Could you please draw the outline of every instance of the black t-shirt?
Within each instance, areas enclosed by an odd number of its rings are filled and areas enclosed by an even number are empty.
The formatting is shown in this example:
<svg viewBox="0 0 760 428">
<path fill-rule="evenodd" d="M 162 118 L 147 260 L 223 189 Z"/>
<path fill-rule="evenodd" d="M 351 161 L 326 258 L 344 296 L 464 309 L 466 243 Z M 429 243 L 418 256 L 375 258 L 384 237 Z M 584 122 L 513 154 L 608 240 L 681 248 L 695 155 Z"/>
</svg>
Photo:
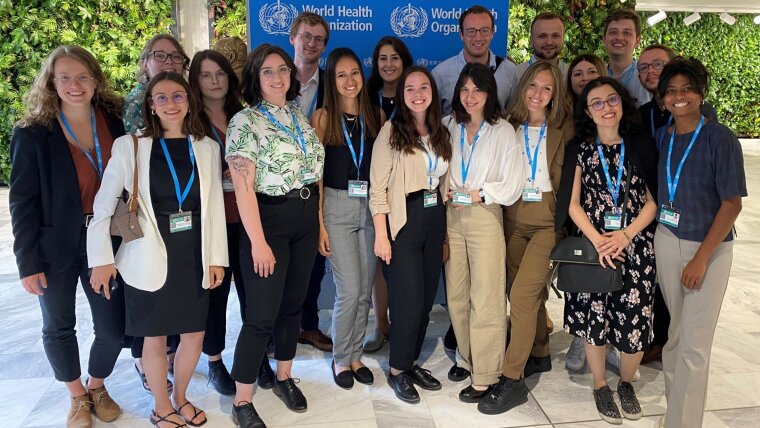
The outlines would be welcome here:
<svg viewBox="0 0 760 428">
<path fill-rule="evenodd" d="M 323 183 L 325 187 L 329 187 L 334 189 L 347 190 L 349 180 L 357 180 L 357 170 L 348 146 L 344 143 L 338 146 L 330 145 L 325 145 L 325 158 L 323 178 Z M 360 157 L 361 137 L 361 133 L 365 131 L 365 141 L 363 158 L 359 170 L 358 180 L 369 182 L 370 166 L 374 139 L 367 135 L 365 130 L 361 130 L 361 125 L 358 117 L 351 115 L 344 115 L 343 121 L 346 125 L 346 129 L 351 133 L 351 142 L 358 162 Z"/>
</svg>

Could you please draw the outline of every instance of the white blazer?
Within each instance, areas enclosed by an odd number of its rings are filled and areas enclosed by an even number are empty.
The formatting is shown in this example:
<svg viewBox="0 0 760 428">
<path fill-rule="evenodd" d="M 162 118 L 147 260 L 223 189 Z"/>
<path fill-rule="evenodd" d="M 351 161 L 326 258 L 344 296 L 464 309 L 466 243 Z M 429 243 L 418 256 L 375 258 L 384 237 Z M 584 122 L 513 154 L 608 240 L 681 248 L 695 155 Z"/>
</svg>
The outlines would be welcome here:
<svg viewBox="0 0 760 428">
<path fill-rule="evenodd" d="M 139 199 L 138 220 L 145 237 L 121 244 L 114 258 L 110 235 L 110 222 L 123 188 L 131 192 L 133 184 L 134 156 L 132 136 L 128 134 L 116 139 L 113 145 L 111 158 L 105 170 L 101 184 L 94 201 L 94 216 L 88 228 L 87 239 L 88 262 L 90 267 L 114 264 L 126 283 L 135 288 L 146 291 L 157 291 L 165 284 L 167 273 L 167 257 L 166 248 L 159 231 L 151 200 L 150 187 L 150 158 L 153 138 L 138 138 L 138 187 Z M 202 241 L 203 287 L 209 288 L 209 266 L 228 266 L 228 256 L 225 215 L 222 188 L 220 151 L 217 143 L 207 137 L 197 140 L 191 137 L 191 141 L 195 155 L 200 188 Z"/>
</svg>

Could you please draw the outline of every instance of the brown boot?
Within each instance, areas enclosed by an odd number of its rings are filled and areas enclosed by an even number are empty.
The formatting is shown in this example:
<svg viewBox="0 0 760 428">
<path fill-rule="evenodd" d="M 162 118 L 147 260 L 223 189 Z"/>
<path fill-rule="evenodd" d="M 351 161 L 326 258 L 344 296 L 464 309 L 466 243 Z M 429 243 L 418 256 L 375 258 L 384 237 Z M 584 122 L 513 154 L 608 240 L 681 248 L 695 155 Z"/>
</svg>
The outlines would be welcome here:
<svg viewBox="0 0 760 428">
<path fill-rule="evenodd" d="M 81 396 L 71 398 L 71 406 L 67 418 L 67 428 L 91 428 L 93 424 L 91 413 L 91 401 L 89 401 L 89 395 L 86 394 Z"/>
<path fill-rule="evenodd" d="M 111 422 L 118 418 L 121 413 L 121 408 L 110 396 L 104 385 L 104 387 L 93 389 L 87 388 L 93 405 L 94 414 L 101 420 L 105 422 Z"/>
</svg>

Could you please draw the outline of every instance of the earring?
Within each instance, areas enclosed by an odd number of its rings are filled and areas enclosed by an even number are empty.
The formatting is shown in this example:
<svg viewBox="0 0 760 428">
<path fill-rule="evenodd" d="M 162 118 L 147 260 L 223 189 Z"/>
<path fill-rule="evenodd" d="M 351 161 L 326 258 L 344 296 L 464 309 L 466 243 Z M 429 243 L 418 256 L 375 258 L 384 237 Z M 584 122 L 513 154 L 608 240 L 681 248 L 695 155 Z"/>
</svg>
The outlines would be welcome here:
<svg viewBox="0 0 760 428">
<path fill-rule="evenodd" d="M 152 115 L 154 115 L 155 117 L 156 113 L 155 109 L 151 109 L 151 111 Z"/>
</svg>

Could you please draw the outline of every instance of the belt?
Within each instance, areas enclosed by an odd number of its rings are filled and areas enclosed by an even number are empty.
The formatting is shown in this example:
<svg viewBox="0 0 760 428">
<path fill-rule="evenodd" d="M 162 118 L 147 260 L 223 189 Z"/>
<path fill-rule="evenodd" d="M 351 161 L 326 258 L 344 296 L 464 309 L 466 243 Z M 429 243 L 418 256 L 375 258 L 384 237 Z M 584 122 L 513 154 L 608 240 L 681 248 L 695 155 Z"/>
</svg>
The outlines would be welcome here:
<svg viewBox="0 0 760 428">
<path fill-rule="evenodd" d="M 319 194 L 318 186 L 315 184 L 311 184 L 305 186 L 301 188 L 291 190 L 287 193 L 283 195 L 276 196 L 268 195 L 261 193 L 256 194 L 258 200 L 264 201 L 277 202 L 282 202 L 290 198 L 298 198 L 303 200 L 307 200 L 311 197 Z"/>
<path fill-rule="evenodd" d="M 84 214 L 82 218 L 82 224 L 86 227 L 88 227 L 93 217 L 93 214 Z"/>
</svg>

